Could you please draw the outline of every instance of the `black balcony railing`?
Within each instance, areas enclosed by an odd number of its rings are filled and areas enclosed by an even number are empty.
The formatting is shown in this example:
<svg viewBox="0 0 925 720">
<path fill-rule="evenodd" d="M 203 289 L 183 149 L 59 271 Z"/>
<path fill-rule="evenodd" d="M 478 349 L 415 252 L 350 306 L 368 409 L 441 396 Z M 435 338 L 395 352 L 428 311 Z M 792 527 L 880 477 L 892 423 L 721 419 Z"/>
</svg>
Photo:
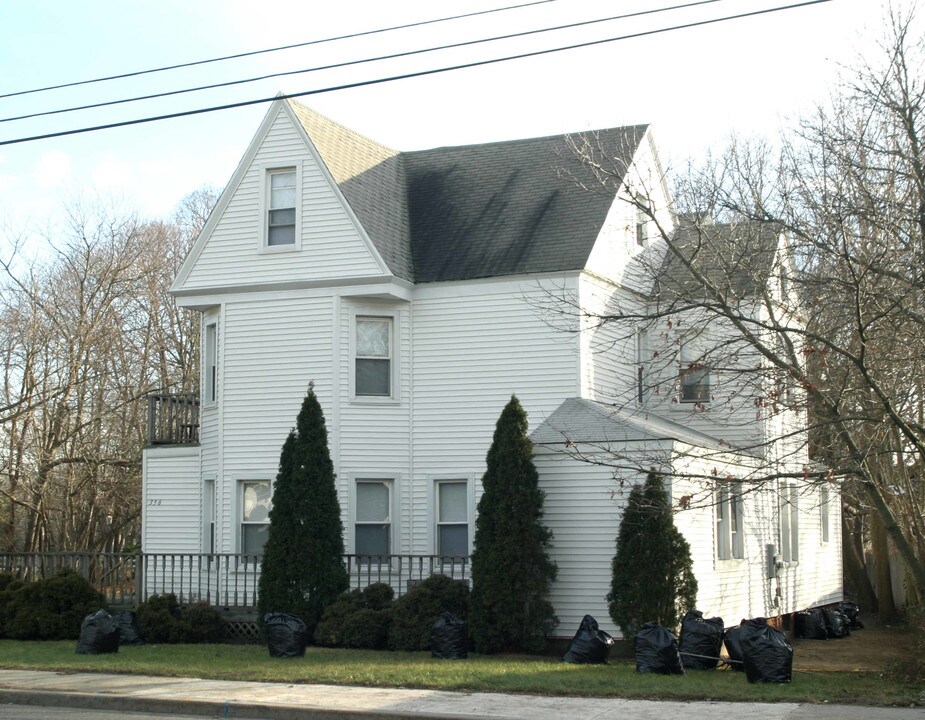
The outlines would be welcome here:
<svg viewBox="0 0 925 720">
<path fill-rule="evenodd" d="M 153 393 L 148 396 L 148 411 L 147 442 L 148 446 L 182 444 L 193 445 L 199 443 L 199 397 L 195 394 L 169 394 Z"/>
</svg>

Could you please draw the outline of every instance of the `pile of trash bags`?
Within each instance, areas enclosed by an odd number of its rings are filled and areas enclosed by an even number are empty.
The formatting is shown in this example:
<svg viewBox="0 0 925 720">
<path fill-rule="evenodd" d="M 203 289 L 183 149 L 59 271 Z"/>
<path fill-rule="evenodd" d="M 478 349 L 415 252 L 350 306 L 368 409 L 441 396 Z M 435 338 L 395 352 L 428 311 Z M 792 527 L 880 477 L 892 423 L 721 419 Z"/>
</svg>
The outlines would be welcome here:
<svg viewBox="0 0 925 720">
<path fill-rule="evenodd" d="M 117 653 L 119 648 L 120 630 L 113 620 L 112 616 L 106 611 L 101 609 L 94 613 L 87 615 L 82 622 L 76 652 L 78 654 L 94 654 Z"/>
<path fill-rule="evenodd" d="M 841 603 L 838 608 L 814 608 L 795 614 L 794 633 L 798 638 L 816 640 L 837 639 L 849 636 L 852 630 L 861 629 L 865 626 L 859 617 L 859 606 L 855 603 L 846 601 Z"/>
<path fill-rule="evenodd" d="M 297 616 L 287 613 L 275 613 L 271 612 L 264 615 L 264 630 L 270 656 L 280 658 L 293 658 L 304 657 L 308 640 L 308 631 L 305 622 Z"/>
<path fill-rule="evenodd" d="M 444 611 L 439 619 L 435 621 L 431 627 L 431 654 L 433 658 L 448 659 L 465 659 L 468 655 L 468 628 L 466 622 L 448 611 Z"/>
<path fill-rule="evenodd" d="M 682 622 L 679 646 L 679 651 L 684 669 L 709 670 L 715 670 L 720 662 L 720 653 L 723 641 L 724 624 L 722 618 L 717 617 L 704 619 L 702 612 L 694 610 L 687 613 Z"/>
</svg>

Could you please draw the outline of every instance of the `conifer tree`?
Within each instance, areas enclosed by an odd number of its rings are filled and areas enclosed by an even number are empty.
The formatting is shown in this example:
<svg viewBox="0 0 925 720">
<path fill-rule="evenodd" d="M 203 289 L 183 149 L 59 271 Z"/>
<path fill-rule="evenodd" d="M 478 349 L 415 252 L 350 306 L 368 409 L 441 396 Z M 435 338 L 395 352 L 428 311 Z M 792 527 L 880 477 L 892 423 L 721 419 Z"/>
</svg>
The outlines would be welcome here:
<svg viewBox="0 0 925 720">
<path fill-rule="evenodd" d="M 611 617 L 621 629 L 625 639 L 632 639 L 638 629 L 648 622 L 656 622 L 675 633 L 684 614 L 696 606 L 697 582 L 694 576 L 689 544 L 675 525 L 669 500 L 660 475 L 652 470 L 643 485 L 636 485 L 629 494 L 620 525 L 615 556 L 612 563 L 612 579 L 611 590 L 607 597 Z"/>
<path fill-rule="evenodd" d="M 274 489 L 268 538 L 265 546 L 258 595 L 258 618 L 261 624 L 265 612 L 285 612 L 300 616 L 309 628 L 309 637 L 327 605 L 350 586 L 343 562 L 343 528 L 323 413 L 311 384 L 298 416 L 296 429 L 290 432 L 282 448 L 279 469 Z"/>
<path fill-rule="evenodd" d="M 542 525 L 544 493 L 538 487 L 538 475 L 532 460 L 532 444 L 527 435 L 527 416 L 517 398 L 512 396 L 497 422 L 492 444 L 487 455 L 487 469 L 482 481 L 483 493 L 478 506 L 472 563 L 472 589 L 469 622 L 477 652 L 488 653 L 510 650 L 540 651 L 557 621 L 550 603 L 545 599 L 556 574 L 556 566 L 547 555 L 553 533 Z"/>
</svg>

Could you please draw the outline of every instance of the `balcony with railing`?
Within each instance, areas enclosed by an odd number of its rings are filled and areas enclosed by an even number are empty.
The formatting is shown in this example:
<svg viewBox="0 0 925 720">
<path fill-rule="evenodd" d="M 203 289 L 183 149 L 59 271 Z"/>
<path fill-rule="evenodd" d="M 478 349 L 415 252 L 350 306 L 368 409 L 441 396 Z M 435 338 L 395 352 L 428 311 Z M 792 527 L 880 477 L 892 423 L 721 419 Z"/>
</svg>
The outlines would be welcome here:
<svg viewBox="0 0 925 720">
<path fill-rule="evenodd" d="M 199 426 L 200 409 L 199 396 L 195 394 L 176 394 L 152 393 L 147 396 L 148 403 L 147 430 L 147 443 L 148 447 L 170 445 L 199 445 Z"/>
</svg>

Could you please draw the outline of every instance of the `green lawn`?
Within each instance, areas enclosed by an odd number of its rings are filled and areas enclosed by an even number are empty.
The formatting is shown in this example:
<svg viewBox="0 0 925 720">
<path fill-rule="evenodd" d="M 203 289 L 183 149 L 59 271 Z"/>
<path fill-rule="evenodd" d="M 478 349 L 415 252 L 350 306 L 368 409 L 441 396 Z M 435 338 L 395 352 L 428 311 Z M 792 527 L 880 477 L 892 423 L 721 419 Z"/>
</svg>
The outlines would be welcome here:
<svg viewBox="0 0 925 720">
<path fill-rule="evenodd" d="M 165 645 L 125 646 L 116 655 L 76 656 L 74 641 L 32 642 L 1 640 L 0 645 L 0 668 L 115 672 L 235 680 L 295 682 L 581 696 L 668 699 L 706 699 L 728 701 L 800 701 L 881 705 L 921 703 L 919 687 L 894 685 L 875 673 L 822 673 L 794 672 L 793 682 L 786 685 L 748 684 L 743 674 L 729 671 L 697 672 L 671 677 L 636 674 L 631 661 L 619 660 L 605 666 L 572 665 L 543 658 L 519 656 L 475 656 L 459 661 L 434 660 L 426 653 L 402 653 L 309 648 L 304 659 L 289 660 L 271 659 L 264 647 L 252 645 Z"/>
</svg>

